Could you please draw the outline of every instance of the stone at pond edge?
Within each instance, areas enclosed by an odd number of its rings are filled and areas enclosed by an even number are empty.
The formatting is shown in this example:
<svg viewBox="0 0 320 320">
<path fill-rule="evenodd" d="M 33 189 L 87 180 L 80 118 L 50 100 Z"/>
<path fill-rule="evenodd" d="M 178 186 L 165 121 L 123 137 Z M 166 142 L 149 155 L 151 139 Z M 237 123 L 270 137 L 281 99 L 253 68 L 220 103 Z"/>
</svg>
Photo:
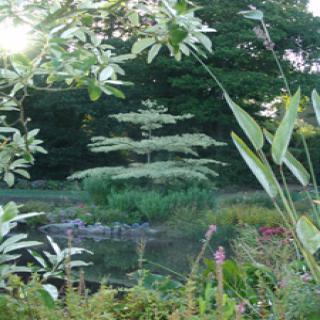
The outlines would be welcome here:
<svg viewBox="0 0 320 320">
<path fill-rule="evenodd" d="M 153 235 L 153 236 L 163 232 L 159 231 L 161 230 L 151 229 L 148 222 L 141 225 L 137 224 L 133 224 L 132 226 L 125 224 L 121 224 L 119 223 L 111 227 L 102 225 L 103 224 L 98 223 L 91 225 L 86 226 L 84 225 L 79 226 L 79 224 L 72 221 L 71 222 L 61 223 L 54 223 L 46 225 L 40 227 L 39 230 L 47 234 L 54 234 L 60 236 L 65 236 L 68 230 L 72 230 L 73 235 L 76 236 L 90 238 L 110 238 L 119 239 L 134 238 Z"/>
</svg>

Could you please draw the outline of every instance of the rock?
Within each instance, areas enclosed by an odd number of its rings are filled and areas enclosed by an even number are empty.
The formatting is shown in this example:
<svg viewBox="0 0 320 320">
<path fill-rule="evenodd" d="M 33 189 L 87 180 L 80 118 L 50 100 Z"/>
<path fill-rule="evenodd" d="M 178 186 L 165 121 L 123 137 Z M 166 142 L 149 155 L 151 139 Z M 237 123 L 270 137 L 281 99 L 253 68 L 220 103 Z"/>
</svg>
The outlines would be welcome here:
<svg viewBox="0 0 320 320">
<path fill-rule="evenodd" d="M 79 219 L 74 220 L 63 223 L 53 223 L 43 226 L 39 228 L 42 232 L 59 236 L 66 236 L 68 230 L 72 230 L 73 235 L 76 237 L 90 238 L 93 239 L 99 238 L 100 240 L 108 238 L 112 238 L 116 240 L 135 238 L 149 236 L 154 236 L 163 233 L 164 230 L 156 229 L 151 229 L 149 223 L 144 223 L 140 225 L 136 223 L 130 226 L 131 225 L 117 223 L 111 227 L 102 225 L 101 223 L 96 223 L 93 225 L 86 225 Z"/>
<path fill-rule="evenodd" d="M 146 223 L 141 224 L 140 228 L 146 229 L 150 227 L 150 224 L 148 222 L 144 222 Z"/>
<path fill-rule="evenodd" d="M 34 180 L 36 181 L 32 181 L 31 184 L 32 188 L 38 189 L 40 188 L 44 188 L 46 186 L 47 182 L 46 180 Z"/>
<path fill-rule="evenodd" d="M 67 230 L 74 230 L 76 229 L 74 224 L 69 222 L 70 223 L 61 223 L 51 224 L 45 225 L 40 227 L 39 230 L 45 233 L 46 233 L 65 234 Z"/>
</svg>

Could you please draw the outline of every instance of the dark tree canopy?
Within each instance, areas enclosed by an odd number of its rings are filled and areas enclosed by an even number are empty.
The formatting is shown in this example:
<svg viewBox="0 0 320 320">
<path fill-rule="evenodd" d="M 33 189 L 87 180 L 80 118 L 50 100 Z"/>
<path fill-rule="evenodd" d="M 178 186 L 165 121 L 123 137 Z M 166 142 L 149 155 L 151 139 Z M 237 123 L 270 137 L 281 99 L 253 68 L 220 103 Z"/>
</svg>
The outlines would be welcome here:
<svg viewBox="0 0 320 320">
<path fill-rule="evenodd" d="M 107 97 L 91 105 L 85 94 L 81 91 L 68 94 L 36 95 L 29 99 L 28 111 L 33 120 L 33 125 L 40 128 L 49 154 L 41 157 L 33 172 L 39 172 L 42 177 L 45 173 L 53 178 L 62 178 L 74 171 L 100 165 L 99 161 L 89 153 L 86 146 L 90 137 L 94 135 L 102 135 L 111 136 L 123 131 L 123 124 L 119 125 L 107 117 L 112 113 L 136 110 L 141 100 L 150 98 L 166 105 L 173 114 L 191 113 L 195 115 L 194 119 L 188 122 L 188 131 L 205 133 L 219 140 L 229 142 L 231 128 L 237 131 L 237 125 L 222 96 L 222 92 L 199 63 L 192 57 L 184 58 L 182 62 L 176 62 L 169 58 L 166 53 L 159 56 L 151 65 L 147 65 L 145 54 L 124 66 L 128 79 L 136 85 L 125 89 L 127 99 L 121 100 L 111 97 Z M 307 0 L 282 0 L 278 1 L 242 0 L 202 0 L 194 2 L 202 8 L 198 13 L 209 26 L 215 28 L 216 32 L 211 34 L 214 52 L 204 61 L 217 75 L 235 101 L 252 114 L 260 110 L 262 103 L 270 101 L 284 93 L 283 83 L 271 53 L 265 46 L 262 40 L 258 39 L 253 29 L 258 23 L 243 18 L 238 12 L 247 9 L 250 4 L 265 12 L 263 13 L 276 49 L 293 90 L 300 84 L 304 95 L 310 95 L 312 88 L 319 87 L 318 75 L 309 73 L 312 66 L 319 58 L 320 38 L 318 32 L 320 28 L 320 18 L 314 17 L 307 10 Z M 220 174 L 225 181 L 235 183 L 239 181 L 239 174 L 246 172 L 242 163 L 231 143 L 230 148 L 218 151 L 214 154 L 204 154 L 230 163 L 234 170 L 227 168 Z M 283 58 L 289 51 L 303 57 L 303 68 L 298 69 L 289 61 Z M 111 43 L 126 52 L 130 50 L 133 40 L 112 39 Z M 113 165 L 122 159 L 107 156 L 103 165 Z M 127 127 L 131 135 L 135 133 L 135 128 Z M 242 182 L 247 183 L 250 178 L 245 175 Z M 176 132 L 185 131 L 183 127 L 178 127 Z M 260 116 L 260 122 L 265 120 Z"/>
</svg>

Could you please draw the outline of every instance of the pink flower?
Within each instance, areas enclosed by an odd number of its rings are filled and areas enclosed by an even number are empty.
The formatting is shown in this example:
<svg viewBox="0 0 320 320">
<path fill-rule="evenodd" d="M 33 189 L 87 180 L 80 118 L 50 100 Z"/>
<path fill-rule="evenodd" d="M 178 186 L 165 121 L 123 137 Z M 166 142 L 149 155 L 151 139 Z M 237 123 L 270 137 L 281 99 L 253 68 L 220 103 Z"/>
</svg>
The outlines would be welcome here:
<svg viewBox="0 0 320 320">
<path fill-rule="evenodd" d="M 308 273 L 304 273 L 304 274 L 300 276 L 301 280 L 304 282 L 308 282 L 312 280 L 312 276 Z"/>
<path fill-rule="evenodd" d="M 246 303 L 242 302 L 241 303 L 237 305 L 237 310 L 240 314 L 244 314 L 246 309 L 245 304 Z"/>
<path fill-rule="evenodd" d="M 278 285 L 280 289 L 284 289 L 287 285 L 287 284 L 284 280 L 280 280 L 282 281 L 279 281 Z"/>
<path fill-rule="evenodd" d="M 217 251 L 215 252 L 214 257 L 217 264 L 222 265 L 224 263 L 225 259 L 225 252 L 223 247 L 221 246 L 219 246 Z"/>
<path fill-rule="evenodd" d="M 208 241 L 212 236 L 217 230 L 217 226 L 213 224 L 211 225 L 210 225 L 205 235 L 205 237 Z"/>
</svg>

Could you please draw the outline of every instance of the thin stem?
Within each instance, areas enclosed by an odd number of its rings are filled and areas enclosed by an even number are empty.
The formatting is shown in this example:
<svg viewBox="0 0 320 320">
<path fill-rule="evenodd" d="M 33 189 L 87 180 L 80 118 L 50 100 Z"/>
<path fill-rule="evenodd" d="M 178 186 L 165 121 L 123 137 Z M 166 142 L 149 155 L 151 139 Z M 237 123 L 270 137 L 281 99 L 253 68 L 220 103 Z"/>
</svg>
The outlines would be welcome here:
<svg viewBox="0 0 320 320">
<path fill-rule="evenodd" d="M 211 70 L 202 60 L 194 51 L 190 50 L 191 53 L 196 59 L 203 67 L 206 70 L 216 83 L 223 92 L 224 94 L 226 91 L 226 90 L 222 84 L 214 74 Z"/>
<path fill-rule="evenodd" d="M 280 73 L 285 85 L 286 89 L 286 90 L 290 96 L 292 96 L 288 81 L 285 75 L 284 71 L 277 55 L 274 49 L 272 48 L 270 48 Z M 266 25 L 263 19 L 261 22 L 261 23 L 266 36 L 269 43 L 271 44 L 273 43 Z"/>
<path fill-rule="evenodd" d="M 300 134 L 301 139 L 303 144 L 306 155 L 309 168 L 312 179 L 313 184 L 315 192 L 316 192 L 316 196 L 319 200 L 319 192 L 317 183 L 315 174 L 314 169 L 311 158 L 308 146 L 304 135 L 302 134 Z"/>
<path fill-rule="evenodd" d="M 317 222 L 318 226 L 320 226 L 320 221 L 319 217 L 318 210 L 310 194 L 306 188 L 304 188 L 304 191 L 312 207 L 314 219 L 314 222 Z"/>
<path fill-rule="evenodd" d="M 188 279 L 182 274 L 177 272 L 170 268 L 154 262 L 147 260 L 144 261 L 148 263 L 149 264 L 154 265 L 154 266 L 162 268 L 162 269 L 167 271 L 175 275 L 180 277 L 180 278 L 184 280 Z"/>
<path fill-rule="evenodd" d="M 289 201 L 289 205 L 290 205 L 292 210 L 295 215 L 296 219 L 298 218 L 297 212 L 296 211 L 295 206 L 293 202 L 289 188 L 287 184 L 287 183 L 283 170 L 283 166 L 281 165 L 279 169 L 283 185 L 285 189 L 286 194 Z"/>
</svg>

